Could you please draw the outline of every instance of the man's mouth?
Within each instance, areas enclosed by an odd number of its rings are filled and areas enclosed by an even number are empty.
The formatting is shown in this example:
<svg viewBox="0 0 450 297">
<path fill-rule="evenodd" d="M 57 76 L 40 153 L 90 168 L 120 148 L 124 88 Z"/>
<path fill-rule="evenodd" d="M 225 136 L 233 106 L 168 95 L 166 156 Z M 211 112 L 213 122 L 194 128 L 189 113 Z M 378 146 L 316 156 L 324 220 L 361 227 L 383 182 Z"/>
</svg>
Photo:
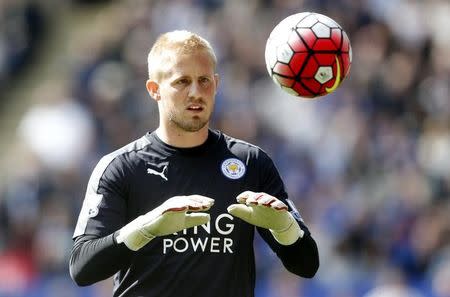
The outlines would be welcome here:
<svg viewBox="0 0 450 297">
<path fill-rule="evenodd" d="M 203 109 L 203 106 L 194 104 L 192 105 L 190 105 L 186 108 L 191 111 L 198 112 L 203 111 L 204 107 Z"/>
</svg>

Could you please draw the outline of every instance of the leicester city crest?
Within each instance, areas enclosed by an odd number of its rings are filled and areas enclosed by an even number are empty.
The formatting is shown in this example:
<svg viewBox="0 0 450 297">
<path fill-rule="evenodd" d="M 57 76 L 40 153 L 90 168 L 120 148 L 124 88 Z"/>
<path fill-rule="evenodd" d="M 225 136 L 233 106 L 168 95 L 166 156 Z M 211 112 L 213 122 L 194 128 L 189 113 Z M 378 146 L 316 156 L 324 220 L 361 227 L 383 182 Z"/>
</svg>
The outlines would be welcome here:
<svg viewBox="0 0 450 297">
<path fill-rule="evenodd" d="M 246 172 L 246 168 L 243 162 L 240 160 L 236 158 L 230 158 L 225 160 L 224 160 L 221 165 L 221 170 L 224 175 L 228 178 L 233 179 L 238 179 L 244 176 L 245 172 Z"/>
</svg>

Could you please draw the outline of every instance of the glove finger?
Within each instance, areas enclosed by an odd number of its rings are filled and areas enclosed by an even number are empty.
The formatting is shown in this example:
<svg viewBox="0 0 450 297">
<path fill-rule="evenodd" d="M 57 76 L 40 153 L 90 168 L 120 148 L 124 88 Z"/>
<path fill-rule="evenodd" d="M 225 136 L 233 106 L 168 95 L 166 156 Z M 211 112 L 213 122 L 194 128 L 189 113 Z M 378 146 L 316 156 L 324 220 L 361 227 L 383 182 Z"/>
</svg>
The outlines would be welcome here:
<svg viewBox="0 0 450 297">
<path fill-rule="evenodd" d="M 199 207 L 199 210 L 206 210 L 212 207 L 214 203 L 214 199 L 204 196 L 195 194 L 193 195 L 186 196 L 189 200 L 195 203 L 197 203 L 192 205 L 193 208 Z M 191 209 L 189 210 L 193 210 L 195 209 Z"/>
<path fill-rule="evenodd" d="M 231 204 L 227 209 L 228 212 L 234 216 L 239 218 L 249 223 L 253 223 L 251 222 L 253 210 L 252 208 L 245 205 L 239 204 Z"/>
<path fill-rule="evenodd" d="M 257 199 L 259 205 L 264 205 L 262 206 L 270 207 L 272 203 L 273 203 L 278 200 L 278 199 L 270 195 L 266 194 L 263 195 L 259 197 L 261 198 Z"/>
<path fill-rule="evenodd" d="M 190 228 L 196 226 L 208 223 L 210 220 L 210 215 L 206 213 L 189 213 L 191 214 L 186 214 L 185 219 L 185 224 L 186 228 Z"/>
<path fill-rule="evenodd" d="M 276 210 L 283 211 L 287 211 L 288 209 L 287 205 L 282 202 L 281 200 L 277 199 L 275 201 L 270 204 L 270 207 Z"/>
<path fill-rule="evenodd" d="M 251 205 L 257 205 L 261 204 L 260 201 L 265 195 L 264 193 L 253 193 L 246 199 L 245 204 L 250 206 Z"/>
<path fill-rule="evenodd" d="M 168 212 L 186 212 L 188 210 L 188 206 L 173 206 L 175 207 L 171 207 L 166 209 L 161 213 L 164 214 Z"/>
<path fill-rule="evenodd" d="M 214 200 L 208 197 L 203 196 L 199 195 L 191 195 L 189 196 L 177 196 L 169 199 L 165 206 L 167 206 L 162 213 L 171 212 L 177 212 L 198 211 L 207 210 L 214 204 Z"/>
<path fill-rule="evenodd" d="M 184 206 L 177 207 L 173 207 L 166 209 L 163 213 L 163 214 L 169 212 L 183 212 L 192 211 L 192 212 L 205 210 L 209 209 L 207 207 L 199 203 L 195 202 L 189 202 Z"/>
<path fill-rule="evenodd" d="M 189 200 L 185 198 L 187 197 L 185 196 L 176 196 L 171 198 L 166 201 L 160 206 L 161 210 L 161 214 L 163 214 L 167 212 L 184 212 L 188 210 L 188 206 Z"/>
<path fill-rule="evenodd" d="M 245 191 L 241 193 L 236 197 L 237 202 L 240 203 L 245 204 L 247 199 L 250 197 L 254 196 L 255 193 L 251 191 Z"/>
</svg>

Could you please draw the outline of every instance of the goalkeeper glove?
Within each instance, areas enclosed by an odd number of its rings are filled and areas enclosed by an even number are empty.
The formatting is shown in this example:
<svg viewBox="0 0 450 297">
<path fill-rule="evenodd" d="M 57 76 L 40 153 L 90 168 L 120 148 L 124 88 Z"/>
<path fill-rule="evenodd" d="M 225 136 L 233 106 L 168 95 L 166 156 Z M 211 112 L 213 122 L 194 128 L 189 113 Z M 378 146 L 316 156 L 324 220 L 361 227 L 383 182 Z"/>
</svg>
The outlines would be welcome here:
<svg viewBox="0 0 450 297">
<path fill-rule="evenodd" d="M 237 200 L 238 204 L 232 204 L 227 209 L 229 213 L 253 225 L 264 228 L 269 229 L 276 240 L 283 245 L 291 245 L 304 235 L 304 231 L 300 227 L 284 203 L 278 199 L 266 193 L 257 193 L 250 191 L 245 191 L 237 196 Z"/>
<path fill-rule="evenodd" d="M 176 196 L 169 199 L 159 206 L 145 214 L 138 217 L 120 229 L 116 239 L 117 243 L 124 243 L 130 250 L 137 251 L 157 236 L 162 236 L 167 235 L 189 228 L 207 223 L 210 219 L 210 215 L 199 211 L 207 211 L 214 203 L 214 199 L 199 195 L 191 195 L 189 196 Z"/>
</svg>

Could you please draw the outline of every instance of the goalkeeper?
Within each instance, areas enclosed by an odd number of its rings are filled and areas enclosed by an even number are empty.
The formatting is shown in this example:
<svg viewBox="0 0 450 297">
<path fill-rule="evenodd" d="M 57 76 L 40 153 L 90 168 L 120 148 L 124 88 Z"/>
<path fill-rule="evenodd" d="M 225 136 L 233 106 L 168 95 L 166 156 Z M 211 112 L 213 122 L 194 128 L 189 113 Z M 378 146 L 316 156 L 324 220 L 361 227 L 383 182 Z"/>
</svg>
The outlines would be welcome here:
<svg viewBox="0 0 450 297">
<path fill-rule="evenodd" d="M 221 297 L 254 296 L 255 278 L 255 263 L 253 246 L 254 230 L 259 233 L 289 271 L 301 277 L 310 278 L 314 276 L 319 266 L 318 250 L 315 242 L 285 190 L 277 169 L 268 155 L 258 147 L 208 128 L 219 80 L 216 71 L 216 57 L 209 43 L 198 35 L 185 31 L 174 31 L 159 36 L 148 56 L 149 79 L 146 84 L 150 96 L 157 102 L 159 111 L 159 128 L 124 147 L 103 157 L 92 172 L 73 237 L 74 241 L 70 261 L 70 275 L 79 286 L 89 285 L 114 275 L 114 296 L 178 297 L 197 296 L 201 297 L 214 296 Z"/>
</svg>

